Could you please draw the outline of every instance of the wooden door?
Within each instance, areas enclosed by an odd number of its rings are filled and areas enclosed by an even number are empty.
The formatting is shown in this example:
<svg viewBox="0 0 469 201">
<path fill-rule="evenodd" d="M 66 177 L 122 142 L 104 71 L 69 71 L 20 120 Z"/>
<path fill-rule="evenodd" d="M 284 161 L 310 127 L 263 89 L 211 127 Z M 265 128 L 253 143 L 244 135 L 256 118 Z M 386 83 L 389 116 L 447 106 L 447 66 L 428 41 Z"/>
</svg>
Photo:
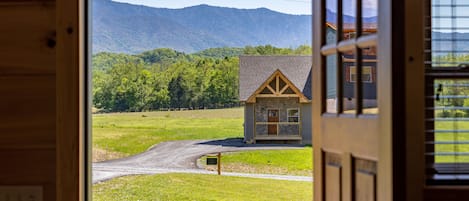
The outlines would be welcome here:
<svg viewBox="0 0 469 201">
<path fill-rule="evenodd" d="M 268 135 L 277 135 L 278 133 L 278 124 L 277 124 L 279 121 L 279 110 L 277 109 L 269 109 L 268 112 L 268 123 L 269 121 L 268 130 Z M 270 123 L 274 123 L 275 124 L 270 124 Z"/>
<path fill-rule="evenodd" d="M 392 142 L 389 138 L 391 132 L 389 115 L 391 102 L 389 96 L 391 90 L 389 82 L 391 74 L 389 68 L 385 68 L 390 62 L 386 56 L 389 45 L 380 42 L 390 42 L 385 40 L 380 40 L 383 25 L 377 22 L 383 21 L 377 11 L 386 6 L 386 1 L 379 1 L 379 9 L 377 0 L 366 1 L 362 0 L 321 0 L 313 2 L 313 89 L 313 136 L 314 158 L 314 200 L 321 201 L 362 201 L 391 200 L 389 194 L 381 192 L 391 191 L 389 179 L 392 175 L 389 170 L 391 157 L 389 148 Z M 355 69 L 354 74 L 347 73 L 346 68 L 351 66 Z M 365 67 L 377 74 L 366 74 Z M 374 76 L 371 82 L 366 76 Z"/>
</svg>

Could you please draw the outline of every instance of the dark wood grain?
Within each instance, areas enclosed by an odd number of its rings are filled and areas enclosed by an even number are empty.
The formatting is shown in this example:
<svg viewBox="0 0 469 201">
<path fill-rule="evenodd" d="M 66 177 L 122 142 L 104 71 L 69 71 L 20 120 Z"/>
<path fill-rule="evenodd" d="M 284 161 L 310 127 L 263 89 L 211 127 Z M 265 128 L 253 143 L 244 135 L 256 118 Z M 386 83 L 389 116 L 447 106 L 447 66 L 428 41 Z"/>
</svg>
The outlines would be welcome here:
<svg viewBox="0 0 469 201">
<path fill-rule="evenodd" d="M 32 150 L 0 150 L 0 158 L 2 159 L 2 163 L 0 166 L 0 185 L 27 185 L 42 186 L 43 188 L 45 201 L 55 200 L 55 162 L 56 164 L 55 155 L 55 149 Z"/>
<path fill-rule="evenodd" d="M 19 74 L 55 74 L 55 47 L 51 46 L 51 41 L 55 41 L 55 6 L 51 3 L 45 3 L 17 4 L 9 5 L 6 2 L 0 3 L 0 20 L 0 31 L 1 35 L 0 40 L 0 55 L 1 60 L 0 65 L 0 75 Z"/>
</svg>

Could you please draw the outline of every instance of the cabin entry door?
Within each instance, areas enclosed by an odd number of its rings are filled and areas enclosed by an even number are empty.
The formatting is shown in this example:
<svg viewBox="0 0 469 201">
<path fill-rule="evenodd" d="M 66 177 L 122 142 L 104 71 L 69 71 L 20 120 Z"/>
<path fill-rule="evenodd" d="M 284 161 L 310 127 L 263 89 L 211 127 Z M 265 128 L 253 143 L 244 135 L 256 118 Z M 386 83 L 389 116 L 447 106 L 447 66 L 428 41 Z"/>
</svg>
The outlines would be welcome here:
<svg viewBox="0 0 469 201">
<path fill-rule="evenodd" d="M 278 135 L 278 130 L 279 114 L 279 110 L 277 109 L 268 109 L 268 135 Z"/>
<path fill-rule="evenodd" d="M 312 74 L 313 98 L 313 132 L 314 166 L 314 201 L 370 201 L 383 200 L 384 193 L 380 195 L 378 187 L 384 188 L 380 182 L 380 173 L 388 174 L 378 171 L 381 162 L 380 157 L 383 148 L 381 138 L 388 135 L 389 130 L 381 124 L 381 115 L 387 112 L 388 103 L 381 102 L 381 93 L 390 91 L 389 85 L 384 83 L 385 69 L 382 68 L 378 49 L 386 46 L 378 46 L 378 15 L 377 0 L 319 0 L 313 2 L 313 70 Z"/>
</svg>

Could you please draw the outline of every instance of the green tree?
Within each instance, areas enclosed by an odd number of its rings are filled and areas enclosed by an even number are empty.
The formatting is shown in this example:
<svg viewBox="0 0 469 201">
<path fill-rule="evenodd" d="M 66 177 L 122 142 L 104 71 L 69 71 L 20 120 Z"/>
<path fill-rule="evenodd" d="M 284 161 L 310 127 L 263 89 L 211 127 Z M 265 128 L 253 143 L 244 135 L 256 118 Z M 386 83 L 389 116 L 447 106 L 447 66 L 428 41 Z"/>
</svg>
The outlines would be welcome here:
<svg viewBox="0 0 469 201">
<path fill-rule="evenodd" d="M 185 106 L 184 104 L 185 102 L 184 98 L 185 99 L 184 95 L 186 91 L 183 85 L 183 77 L 180 75 L 178 75 L 178 76 L 172 79 L 171 80 L 168 85 L 169 96 L 170 98 L 170 103 L 171 107 L 176 108 L 186 107 Z"/>
<path fill-rule="evenodd" d="M 93 56 L 93 103 L 95 107 L 109 111 L 142 111 L 170 107 L 178 108 L 183 107 L 195 108 L 212 107 L 223 107 L 232 105 L 238 101 L 238 84 L 239 60 L 238 55 L 242 54 L 255 55 L 281 55 L 302 54 L 307 55 L 311 53 L 311 48 L 307 46 L 300 46 L 295 49 L 289 48 L 278 48 L 271 45 L 247 46 L 243 48 L 213 48 L 192 54 L 187 54 L 166 48 L 162 48 L 149 51 L 136 55 L 130 55 L 110 53 L 100 53 Z"/>
</svg>

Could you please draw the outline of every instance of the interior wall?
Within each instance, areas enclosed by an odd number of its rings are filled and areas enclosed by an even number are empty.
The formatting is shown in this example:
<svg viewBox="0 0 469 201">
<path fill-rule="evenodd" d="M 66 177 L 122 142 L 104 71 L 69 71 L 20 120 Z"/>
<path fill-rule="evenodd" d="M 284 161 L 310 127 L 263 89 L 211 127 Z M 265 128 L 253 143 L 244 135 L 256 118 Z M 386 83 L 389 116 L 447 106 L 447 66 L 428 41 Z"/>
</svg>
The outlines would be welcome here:
<svg viewBox="0 0 469 201">
<path fill-rule="evenodd" d="M 23 1 L 0 1 L 0 43 L 0 157 L 1 161 L 0 170 L 0 185 L 24 185 L 43 186 L 44 200 L 56 200 L 56 47 L 56 7 L 54 1 L 40 0 Z"/>
</svg>

